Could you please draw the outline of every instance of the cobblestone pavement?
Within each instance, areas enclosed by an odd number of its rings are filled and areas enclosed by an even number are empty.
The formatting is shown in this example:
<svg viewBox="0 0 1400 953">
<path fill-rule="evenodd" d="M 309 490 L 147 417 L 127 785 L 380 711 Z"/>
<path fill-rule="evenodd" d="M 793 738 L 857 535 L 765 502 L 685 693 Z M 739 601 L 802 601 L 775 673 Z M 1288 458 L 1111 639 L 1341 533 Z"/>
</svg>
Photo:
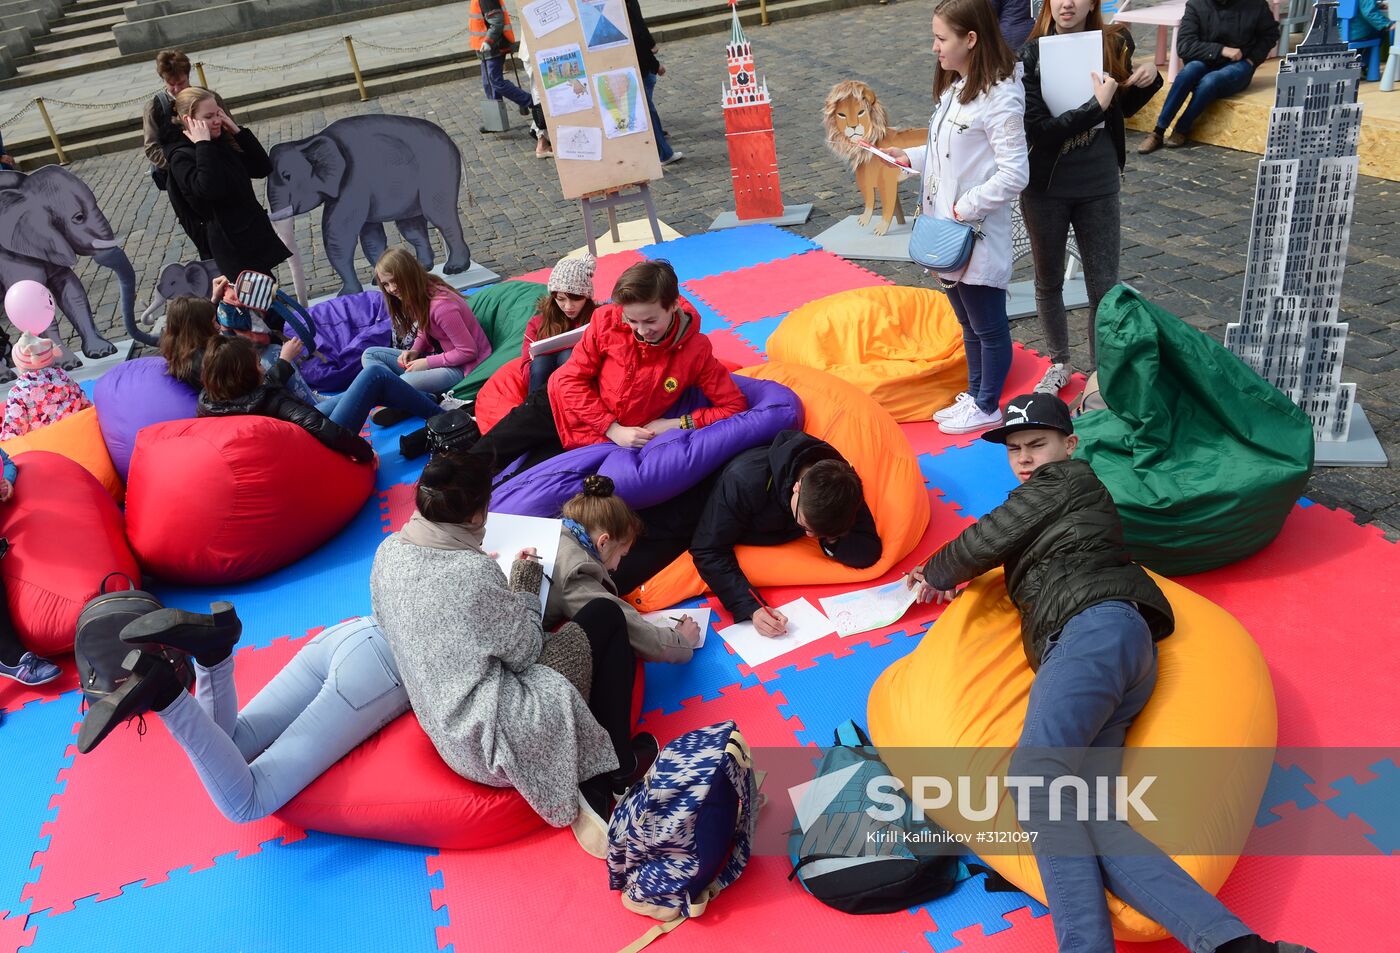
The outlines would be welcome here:
<svg viewBox="0 0 1400 953">
<path fill-rule="evenodd" d="M 924 125 L 930 108 L 929 4 L 899 3 L 787 21 L 750 32 L 760 70 L 766 74 L 774 97 L 783 188 L 789 201 L 815 201 L 813 220 L 797 230 L 810 237 L 858 208 L 852 178 L 822 144 L 820 103 L 829 85 L 840 78 L 862 78 L 877 89 L 898 124 Z M 1162 306 L 1218 338 L 1238 312 L 1257 156 L 1206 145 L 1138 157 L 1131 149 L 1124 188 L 1122 277 Z M 536 160 L 524 127 L 496 137 L 477 133 L 479 88 L 473 79 L 285 117 L 255 129 L 265 143 L 307 136 L 334 119 L 369 111 L 422 115 L 444 126 L 461 146 L 466 166 L 460 207 L 475 257 L 507 277 L 547 265 L 583 241 L 577 206 L 561 199 L 552 163 Z M 1343 379 L 1353 382 L 1393 462 L 1400 463 L 1400 256 L 1400 185 L 1363 177 L 1359 189 L 1342 306 L 1351 328 Z M 661 217 L 685 235 L 700 231 L 732 204 L 719 98 L 725 70 L 723 34 L 669 43 L 660 53 L 669 70 L 658 86 L 658 105 L 672 143 L 687 155 L 653 187 Z M 147 286 L 162 264 L 191 255 L 163 196 L 152 188 L 139 152 L 74 162 L 73 169 L 91 185 Z M 1345 507 L 1364 522 L 1374 521 L 1393 539 L 1400 539 L 1400 468 L 1319 470 L 1308 493 L 1321 503 Z M 339 284 L 319 252 L 319 225 L 310 216 L 297 223 L 302 249 L 313 249 L 310 276 L 314 293 L 330 292 Z M 80 271 L 108 325 L 118 323 L 114 281 L 86 260 Z M 866 263 L 867 267 L 906 284 L 927 284 L 927 279 L 909 263 Z M 1013 325 L 1014 337 L 1032 347 L 1044 346 L 1039 324 L 1033 317 Z M 1076 364 L 1084 366 L 1085 311 L 1071 315 Z M 1025 262 L 1017 279 L 1030 277 Z"/>
</svg>

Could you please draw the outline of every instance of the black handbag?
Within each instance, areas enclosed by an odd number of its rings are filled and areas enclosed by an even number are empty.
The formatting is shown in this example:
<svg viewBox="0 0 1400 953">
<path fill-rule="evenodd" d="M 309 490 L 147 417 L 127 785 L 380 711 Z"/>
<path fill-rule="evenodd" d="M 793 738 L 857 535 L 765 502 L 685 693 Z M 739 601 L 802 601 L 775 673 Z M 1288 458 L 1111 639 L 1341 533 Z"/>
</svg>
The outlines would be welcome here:
<svg viewBox="0 0 1400 953">
<path fill-rule="evenodd" d="M 481 437 L 481 433 L 474 418 L 463 408 L 457 408 L 434 416 L 427 421 L 427 448 L 432 455 L 469 450 Z"/>
</svg>

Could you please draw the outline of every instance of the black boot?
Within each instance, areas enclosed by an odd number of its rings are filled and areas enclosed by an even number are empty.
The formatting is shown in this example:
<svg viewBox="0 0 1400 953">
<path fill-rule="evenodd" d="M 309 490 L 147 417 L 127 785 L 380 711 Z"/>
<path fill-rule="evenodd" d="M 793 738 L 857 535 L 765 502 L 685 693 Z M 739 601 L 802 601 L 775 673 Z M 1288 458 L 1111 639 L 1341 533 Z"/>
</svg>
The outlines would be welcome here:
<svg viewBox="0 0 1400 953">
<path fill-rule="evenodd" d="M 123 662 L 122 668 L 132 673 L 117 689 L 91 706 L 83 719 L 77 741 L 78 752 L 86 754 L 92 750 L 121 722 L 153 710 L 161 710 L 173 702 L 185 690 L 173 665 L 163 657 L 134 648 Z"/>
<path fill-rule="evenodd" d="M 622 794 L 645 775 L 659 755 L 659 744 L 655 736 L 648 732 L 640 732 L 631 739 L 633 762 L 630 766 L 618 769 L 609 776 L 614 794 Z"/>
<path fill-rule="evenodd" d="M 211 603 L 211 614 L 202 614 L 174 608 L 163 608 L 139 617 L 127 624 L 121 632 L 122 641 L 135 646 L 160 645 L 176 649 L 194 657 L 201 666 L 209 668 L 228 658 L 241 636 L 242 626 L 233 604 L 226 602 Z"/>
<path fill-rule="evenodd" d="M 415 459 L 425 454 L 428 450 L 428 429 L 424 427 L 400 437 L 400 454 L 405 459 Z"/>
<path fill-rule="evenodd" d="M 381 407 L 371 414 L 370 419 L 376 426 L 387 427 L 395 425 L 409 419 L 415 415 L 408 411 L 399 408 Z"/>
</svg>

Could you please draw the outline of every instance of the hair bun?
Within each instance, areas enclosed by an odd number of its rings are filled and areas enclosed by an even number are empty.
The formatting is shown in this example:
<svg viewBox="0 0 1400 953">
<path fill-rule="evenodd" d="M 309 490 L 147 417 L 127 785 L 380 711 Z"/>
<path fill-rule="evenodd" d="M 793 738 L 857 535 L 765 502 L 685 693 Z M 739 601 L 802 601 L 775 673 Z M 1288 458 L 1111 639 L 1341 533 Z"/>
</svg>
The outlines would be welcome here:
<svg viewBox="0 0 1400 953">
<path fill-rule="evenodd" d="M 583 494 L 587 497 L 606 498 L 614 495 L 615 487 L 613 480 L 606 476 L 596 474 L 585 477 L 583 484 Z"/>
</svg>

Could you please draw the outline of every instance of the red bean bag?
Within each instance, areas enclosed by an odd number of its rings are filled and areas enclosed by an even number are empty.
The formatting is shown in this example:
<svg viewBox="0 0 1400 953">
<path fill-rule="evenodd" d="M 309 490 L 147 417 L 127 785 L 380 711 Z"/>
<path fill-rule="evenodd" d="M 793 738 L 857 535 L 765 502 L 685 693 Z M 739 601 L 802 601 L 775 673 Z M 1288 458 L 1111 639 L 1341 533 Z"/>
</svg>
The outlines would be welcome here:
<svg viewBox="0 0 1400 953">
<path fill-rule="evenodd" d="M 10 542 L 9 552 L 0 562 L 0 569 L 18 637 L 28 648 L 43 656 L 72 650 L 77 618 L 84 605 L 96 594 L 105 575 L 121 571 L 139 583 L 140 569 L 127 543 L 121 511 L 98 479 L 80 464 L 58 453 L 33 449 L 15 458 L 18 475 L 11 500 L 0 505 L 0 534 Z"/>
<path fill-rule="evenodd" d="M 333 451 L 293 424 L 259 415 L 170 421 L 144 427 L 138 434 L 130 468 L 127 495 L 128 539 L 143 567 L 167 581 L 194 584 L 233 583 L 266 574 L 298 560 L 333 537 L 360 511 L 374 487 L 374 466 L 357 463 Z"/>
<path fill-rule="evenodd" d="M 503 365 L 488 379 L 479 392 L 473 410 L 477 425 L 483 434 L 489 430 L 515 407 L 524 402 L 528 388 L 528 380 L 522 358 L 514 358 Z"/>
<path fill-rule="evenodd" d="M 445 764 L 411 711 L 400 716 L 339 761 L 274 814 L 281 820 L 304 829 L 447 849 L 476 849 L 507 843 L 545 825 L 516 789 L 491 787 L 464 779 Z M 633 723 L 639 722 L 644 688 L 643 663 L 637 663 L 633 695 Z"/>
</svg>

